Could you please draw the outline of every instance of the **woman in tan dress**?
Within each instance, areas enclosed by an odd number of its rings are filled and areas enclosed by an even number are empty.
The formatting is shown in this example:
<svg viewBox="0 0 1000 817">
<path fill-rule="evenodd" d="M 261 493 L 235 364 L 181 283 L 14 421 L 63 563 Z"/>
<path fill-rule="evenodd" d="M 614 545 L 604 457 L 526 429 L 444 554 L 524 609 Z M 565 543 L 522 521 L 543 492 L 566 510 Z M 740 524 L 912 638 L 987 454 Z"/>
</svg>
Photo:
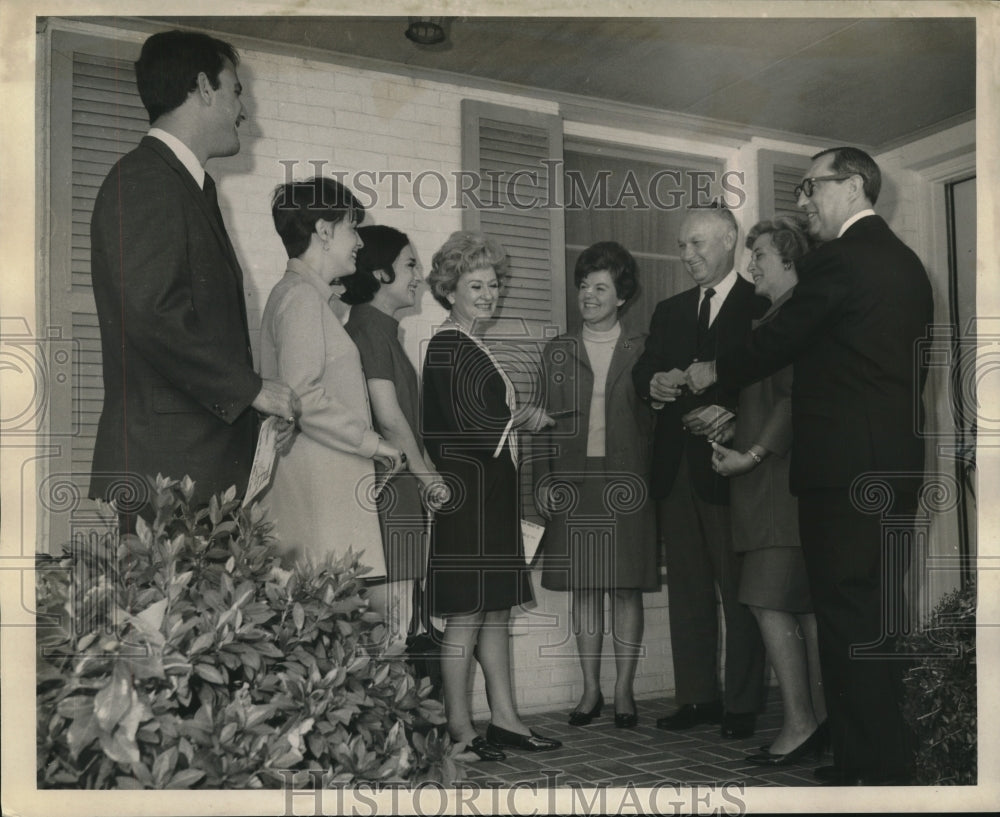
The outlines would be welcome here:
<svg viewBox="0 0 1000 817">
<path fill-rule="evenodd" d="M 386 575 L 379 523 L 374 500 L 375 478 L 373 460 L 378 458 L 393 472 L 403 461 L 402 451 L 383 440 L 373 429 L 364 375 L 358 351 L 328 303 L 335 280 L 354 271 L 356 254 L 361 245 L 356 229 L 365 212 L 350 191 L 331 178 L 318 177 L 305 182 L 293 182 L 277 187 L 272 200 L 272 217 L 290 258 L 284 276 L 271 291 L 262 319 L 260 352 L 262 376 L 292 384 L 303 405 L 291 448 L 278 460 L 272 485 L 263 500 L 281 547 L 292 555 L 309 553 L 319 557 L 331 552 L 341 556 L 351 549 L 370 570 L 368 579 Z"/>
</svg>

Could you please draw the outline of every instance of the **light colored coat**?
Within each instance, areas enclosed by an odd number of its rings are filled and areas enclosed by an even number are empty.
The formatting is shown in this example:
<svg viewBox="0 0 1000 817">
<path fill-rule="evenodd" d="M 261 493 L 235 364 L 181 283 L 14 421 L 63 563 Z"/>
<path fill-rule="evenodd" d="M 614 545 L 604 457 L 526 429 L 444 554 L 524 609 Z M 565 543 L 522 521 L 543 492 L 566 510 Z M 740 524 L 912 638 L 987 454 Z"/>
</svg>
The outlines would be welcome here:
<svg viewBox="0 0 1000 817">
<path fill-rule="evenodd" d="M 377 510 L 372 499 L 374 478 L 373 457 L 379 439 L 372 426 L 366 383 L 358 351 L 327 301 L 331 290 L 310 267 L 297 259 L 290 259 L 285 275 L 272 290 L 263 314 L 260 347 L 262 377 L 286 382 L 301 399 L 302 413 L 291 449 L 278 459 L 273 484 L 263 499 L 282 549 L 292 552 L 307 551 L 319 556 L 332 550 L 341 555 L 350 547 L 362 553 L 361 562 L 373 568 L 368 577 L 386 575 Z"/>
</svg>

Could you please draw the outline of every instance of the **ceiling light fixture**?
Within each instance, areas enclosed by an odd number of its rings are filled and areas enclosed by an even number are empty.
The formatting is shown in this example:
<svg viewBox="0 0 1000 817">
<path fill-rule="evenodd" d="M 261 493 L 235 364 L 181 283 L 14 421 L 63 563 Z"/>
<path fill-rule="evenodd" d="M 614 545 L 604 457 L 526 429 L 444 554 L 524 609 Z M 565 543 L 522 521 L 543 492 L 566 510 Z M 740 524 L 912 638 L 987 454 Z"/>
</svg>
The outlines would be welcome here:
<svg viewBox="0 0 1000 817">
<path fill-rule="evenodd" d="M 410 17 L 408 27 L 404 35 L 411 41 L 420 45 L 433 45 L 443 42 L 446 36 L 442 25 L 443 17 Z"/>
</svg>

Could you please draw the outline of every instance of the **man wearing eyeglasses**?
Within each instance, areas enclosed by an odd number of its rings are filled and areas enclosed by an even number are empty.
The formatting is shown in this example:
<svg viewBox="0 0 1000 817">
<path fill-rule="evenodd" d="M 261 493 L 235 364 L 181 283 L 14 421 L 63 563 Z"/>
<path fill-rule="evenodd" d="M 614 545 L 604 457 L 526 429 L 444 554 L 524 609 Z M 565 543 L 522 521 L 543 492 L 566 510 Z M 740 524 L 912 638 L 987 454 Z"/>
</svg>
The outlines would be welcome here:
<svg viewBox="0 0 1000 817">
<path fill-rule="evenodd" d="M 933 319 L 932 289 L 920 260 L 872 209 L 881 188 L 881 173 L 873 159 L 857 148 L 841 147 L 817 153 L 796 192 L 813 236 L 824 243 L 798 263 L 799 285 L 774 319 L 754 331 L 747 346 L 722 353 L 715 362 L 694 364 L 687 372 L 689 386 L 697 392 L 716 382 L 723 387 L 743 387 L 793 362 L 791 490 L 799 497 L 800 533 L 818 623 L 821 660 L 834 753 L 834 766 L 817 769 L 817 776 L 832 785 L 908 783 L 912 772 L 912 751 L 900 709 L 900 662 L 893 654 L 888 616 L 901 613 L 896 573 L 883 567 L 882 513 L 913 515 L 924 466 L 923 447 L 916 424 L 926 372 L 915 356 L 918 342 Z M 866 485 L 888 498 L 886 505 L 866 508 Z M 900 547 L 890 552 L 905 569 L 909 553 Z"/>
</svg>

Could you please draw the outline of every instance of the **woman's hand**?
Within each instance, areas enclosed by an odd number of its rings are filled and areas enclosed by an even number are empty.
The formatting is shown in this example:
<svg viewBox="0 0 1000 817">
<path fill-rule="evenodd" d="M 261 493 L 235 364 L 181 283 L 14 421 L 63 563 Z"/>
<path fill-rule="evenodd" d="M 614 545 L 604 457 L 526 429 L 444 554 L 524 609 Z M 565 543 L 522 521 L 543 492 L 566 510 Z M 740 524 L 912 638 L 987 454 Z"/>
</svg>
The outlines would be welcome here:
<svg viewBox="0 0 1000 817">
<path fill-rule="evenodd" d="M 386 469 L 385 478 L 387 480 L 400 470 L 406 462 L 406 453 L 381 439 L 380 438 L 373 458 L 382 464 Z"/>
<path fill-rule="evenodd" d="M 555 420 L 546 413 L 542 407 L 529 405 L 517 409 L 514 415 L 514 425 L 516 428 L 523 429 L 531 433 L 535 433 L 546 427 L 550 427 L 555 425 Z"/>
<path fill-rule="evenodd" d="M 748 453 L 741 453 L 723 446 L 712 441 L 713 454 L 712 459 L 712 468 L 722 476 L 735 476 L 744 474 L 752 470 L 759 463 Z"/>
</svg>

